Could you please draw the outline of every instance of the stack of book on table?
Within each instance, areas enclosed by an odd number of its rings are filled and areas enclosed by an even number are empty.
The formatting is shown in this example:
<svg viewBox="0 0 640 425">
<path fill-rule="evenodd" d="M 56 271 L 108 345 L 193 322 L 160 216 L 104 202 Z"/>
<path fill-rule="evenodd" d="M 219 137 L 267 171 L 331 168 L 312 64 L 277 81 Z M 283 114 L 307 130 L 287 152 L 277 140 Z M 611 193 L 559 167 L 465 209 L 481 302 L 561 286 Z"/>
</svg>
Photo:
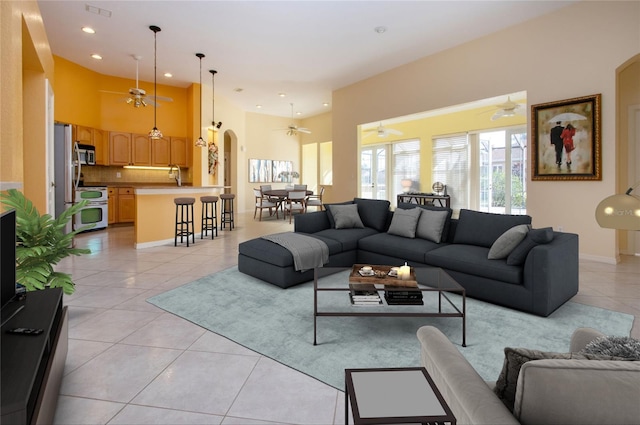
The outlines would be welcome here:
<svg viewBox="0 0 640 425">
<path fill-rule="evenodd" d="M 423 305 L 423 295 L 421 290 L 416 287 L 407 287 L 391 286 L 385 285 L 385 299 L 388 305 Z"/>
<path fill-rule="evenodd" d="M 362 283 L 349 283 L 350 291 L 350 297 L 352 305 L 357 306 L 374 306 L 383 303 L 378 292 L 376 289 L 374 284 Z"/>
</svg>

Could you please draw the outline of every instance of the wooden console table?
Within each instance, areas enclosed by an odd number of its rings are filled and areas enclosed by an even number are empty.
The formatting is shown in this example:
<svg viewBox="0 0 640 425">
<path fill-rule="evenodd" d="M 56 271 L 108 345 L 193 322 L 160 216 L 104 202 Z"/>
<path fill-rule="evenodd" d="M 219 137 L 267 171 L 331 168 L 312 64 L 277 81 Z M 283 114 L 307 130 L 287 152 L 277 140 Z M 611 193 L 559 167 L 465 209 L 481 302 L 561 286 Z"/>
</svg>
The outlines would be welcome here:
<svg viewBox="0 0 640 425">
<path fill-rule="evenodd" d="M 450 208 L 450 195 L 438 195 L 431 193 L 404 193 L 397 195 L 397 203 L 412 203 L 420 205 L 435 205 L 436 201 L 440 205 L 438 206 Z"/>
</svg>

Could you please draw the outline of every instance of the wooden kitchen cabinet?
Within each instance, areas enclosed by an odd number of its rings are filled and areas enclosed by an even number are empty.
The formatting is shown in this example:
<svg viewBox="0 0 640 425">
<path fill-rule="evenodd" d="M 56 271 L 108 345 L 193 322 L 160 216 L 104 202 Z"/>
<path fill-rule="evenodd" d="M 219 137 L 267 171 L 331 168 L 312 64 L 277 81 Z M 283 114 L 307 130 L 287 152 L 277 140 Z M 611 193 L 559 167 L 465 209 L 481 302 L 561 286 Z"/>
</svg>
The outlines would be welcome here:
<svg viewBox="0 0 640 425">
<path fill-rule="evenodd" d="M 74 132 L 73 136 L 73 141 L 83 144 L 93 145 L 93 139 L 92 128 L 78 125 L 72 126 L 72 131 Z"/>
<path fill-rule="evenodd" d="M 117 222 L 117 218 L 118 196 L 118 189 L 113 187 L 108 187 L 108 224 L 113 224 Z"/>
<path fill-rule="evenodd" d="M 105 131 L 98 129 L 92 128 L 92 142 L 95 149 L 95 155 L 96 165 L 108 165 L 109 163 L 107 142 L 105 138 Z"/>
<path fill-rule="evenodd" d="M 131 165 L 131 146 L 132 144 L 131 133 L 113 132 L 109 132 L 109 165 Z"/>
<path fill-rule="evenodd" d="M 189 160 L 188 152 L 189 146 L 188 139 L 184 137 L 170 137 L 170 154 L 171 164 L 178 165 L 182 167 L 189 167 Z"/>
<path fill-rule="evenodd" d="M 134 222 L 135 220 L 135 198 L 134 189 L 131 187 L 119 187 L 118 190 L 117 222 L 121 223 Z"/>
<path fill-rule="evenodd" d="M 137 165 L 148 166 L 152 165 L 152 142 L 148 135 L 136 134 L 132 134 L 131 157 L 132 165 Z"/>
<path fill-rule="evenodd" d="M 170 139 L 166 137 L 157 140 L 153 140 L 151 148 L 152 162 L 151 160 L 153 166 L 167 166 L 172 163 L 171 160 L 171 152 Z"/>
<path fill-rule="evenodd" d="M 189 167 L 189 150 L 190 146 L 187 138 L 183 137 L 166 137 L 156 140 L 151 140 L 147 135 L 115 132 L 109 132 L 109 165 L 167 166 L 171 164 L 175 164 L 184 168 Z"/>
</svg>

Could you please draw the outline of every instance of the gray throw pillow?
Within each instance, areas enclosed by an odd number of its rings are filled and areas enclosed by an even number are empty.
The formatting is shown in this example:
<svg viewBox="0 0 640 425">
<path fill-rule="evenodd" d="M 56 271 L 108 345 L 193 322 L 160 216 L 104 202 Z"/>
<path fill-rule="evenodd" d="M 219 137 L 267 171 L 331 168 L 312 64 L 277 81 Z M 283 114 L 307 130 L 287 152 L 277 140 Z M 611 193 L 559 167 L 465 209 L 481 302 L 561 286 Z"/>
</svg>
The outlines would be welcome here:
<svg viewBox="0 0 640 425">
<path fill-rule="evenodd" d="M 531 360 L 548 359 L 570 359 L 578 356 L 571 353 L 564 353 L 546 352 L 522 348 L 516 348 L 506 347 L 504 350 L 505 356 L 503 366 L 494 389 L 495 394 L 499 397 L 508 409 L 513 412 L 518 375 L 523 364 Z"/>
<path fill-rule="evenodd" d="M 416 236 L 419 238 L 429 240 L 436 243 L 440 243 L 442 240 L 443 233 L 447 220 L 451 213 L 447 211 L 438 211 L 426 209 L 421 209 L 422 213 L 419 218 L 416 230 Z"/>
<path fill-rule="evenodd" d="M 335 221 L 330 208 L 331 205 L 347 205 L 354 204 L 353 201 L 345 201 L 345 202 L 326 204 L 324 204 L 324 208 L 327 212 L 327 216 L 331 228 L 335 228 Z"/>
<path fill-rule="evenodd" d="M 391 223 L 387 232 L 389 234 L 396 235 L 408 238 L 415 238 L 416 234 L 416 227 L 421 214 L 421 209 L 415 208 L 409 210 L 397 209 L 395 210 Z"/>
<path fill-rule="evenodd" d="M 519 245 L 526 236 L 530 229 L 529 225 L 524 224 L 515 226 L 503 233 L 492 245 L 488 254 L 488 259 L 502 259 L 507 258 L 510 253 Z"/>
<path fill-rule="evenodd" d="M 347 205 L 329 205 L 329 208 L 335 222 L 335 229 L 354 228 L 364 228 L 363 224 L 358 213 L 358 206 L 355 204 L 351 204 Z"/>
<path fill-rule="evenodd" d="M 550 227 L 537 229 L 531 229 L 526 236 L 507 257 L 507 265 L 523 265 L 530 250 L 537 245 L 551 242 L 554 237 L 553 229 Z"/>
<path fill-rule="evenodd" d="M 636 361 L 640 360 L 640 340 L 631 337 L 611 336 L 603 336 L 598 338 L 597 338 L 587 344 L 584 349 L 580 351 L 580 354 L 592 354 L 619 357 Z"/>
</svg>

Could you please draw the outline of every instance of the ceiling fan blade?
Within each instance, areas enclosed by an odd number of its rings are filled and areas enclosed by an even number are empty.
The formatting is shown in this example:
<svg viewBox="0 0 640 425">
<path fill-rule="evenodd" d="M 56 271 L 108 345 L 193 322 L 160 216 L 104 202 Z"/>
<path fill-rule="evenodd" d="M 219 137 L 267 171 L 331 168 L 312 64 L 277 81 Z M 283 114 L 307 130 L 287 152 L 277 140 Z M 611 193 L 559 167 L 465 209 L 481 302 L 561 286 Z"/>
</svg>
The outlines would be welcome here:
<svg viewBox="0 0 640 425">
<path fill-rule="evenodd" d="M 111 94 L 115 94 L 127 96 L 129 95 L 129 93 L 121 92 L 112 91 L 102 90 L 98 90 L 99 92 L 104 93 Z"/>
<path fill-rule="evenodd" d="M 167 102 L 173 102 L 173 99 L 169 97 L 161 96 L 155 96 L 152 94 L 148 94 L 147 93 L 146 98 L 150 98 L 152 101 L 155 97 L 155 99 Z"/>
<path fill-rule="evenodd" d="M 311 134 L 311 131 L 309 129 L 305 128 L 298 128 L 297 131 L 308 134 Z"/>
<path fill-rule="evenodd" d="M 498 110 L 492 115 L 491 120 L 491 121 L 495 121 L 495 120 L 499 119 L 505 115 L 505 111 L 501 109 L 499 110 Z"/>
<path fill-rule="evenodd" d="M 385 130 L 387 134 L 402 135 L 403 135 L 403 131 L 402 133 L 401 131 L 389 128 L 386 128 Z"/>
</svg>

